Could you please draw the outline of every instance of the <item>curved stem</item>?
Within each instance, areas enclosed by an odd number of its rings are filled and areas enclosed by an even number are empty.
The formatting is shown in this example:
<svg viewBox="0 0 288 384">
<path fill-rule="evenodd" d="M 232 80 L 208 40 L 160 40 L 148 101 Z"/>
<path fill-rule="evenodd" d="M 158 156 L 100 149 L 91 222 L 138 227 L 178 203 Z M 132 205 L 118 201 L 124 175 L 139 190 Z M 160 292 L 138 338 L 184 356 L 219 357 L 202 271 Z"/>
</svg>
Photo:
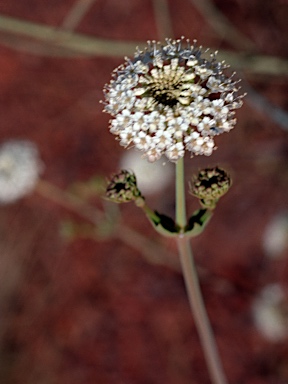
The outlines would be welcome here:
<svg viewBox="0 0 288 384">
<path fill-rule="evenodd" d="M 186 288 L 191 309 L 195 320 L 195 324 L 199 334 L 210 375 L 211 380 L 213 384 L 227 384 L 214 337 L 207 314 L 201 293 L 199 282 L 190 245 L 189 238 L 182 234 L 177 237 L 177 243 L 179 251 L 182 269 Z M 184 165 L 184 160 L 182 159 L 176 163 L 176 218 L 177 224 L 184 228 L 186 221 L 185 192 Z"/>
</svg>

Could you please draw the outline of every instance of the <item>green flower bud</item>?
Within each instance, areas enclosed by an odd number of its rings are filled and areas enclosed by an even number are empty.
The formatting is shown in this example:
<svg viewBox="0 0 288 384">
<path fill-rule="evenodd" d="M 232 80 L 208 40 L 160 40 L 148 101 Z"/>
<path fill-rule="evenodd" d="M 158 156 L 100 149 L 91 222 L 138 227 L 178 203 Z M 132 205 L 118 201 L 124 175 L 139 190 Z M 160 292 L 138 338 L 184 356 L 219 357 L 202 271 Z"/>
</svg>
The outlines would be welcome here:
<svg viewBox="0 0 288 384">
<path fill-rule="evenodd" d="M 107 199 L 117 203 L 123 203 L 133 201 L 142 197 L 141 193 L 137 186 L 137 182 L 135 174 L 126 170 L 122 170 L 118 173 L 113 175 L 109 181 L 109 183 L 107 187 L 105 196 Z"/>
<path fill-rule="evenodd" d="M 202 206 L 210 209 L 214 209 L 218 201 L 229 189 L 231 185 L 231 180 L 229 176 L 226 171 L 218 167 L 212 168 L 207 168 L 200 170 L 197 176 L 192 176 L 192 181 L 189 185 L 189 192 L 200 200 Z"/>
</svg>

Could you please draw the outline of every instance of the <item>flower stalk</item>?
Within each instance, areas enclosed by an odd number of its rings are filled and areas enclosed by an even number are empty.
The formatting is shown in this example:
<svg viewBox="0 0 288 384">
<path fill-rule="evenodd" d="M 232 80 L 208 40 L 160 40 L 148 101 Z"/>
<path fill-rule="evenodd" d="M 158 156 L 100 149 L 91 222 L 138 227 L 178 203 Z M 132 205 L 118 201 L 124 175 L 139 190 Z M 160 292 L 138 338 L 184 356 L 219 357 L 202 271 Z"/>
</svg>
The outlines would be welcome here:
<svg viewBox="0 0 288 384">
<path fill-rule="evenodd" d="M 227 384 L 227 383 L 220 359 L 218 351 L 209 320 L 207 314 L 201 292 L 195 265 L 189 240 L 189 237 L 182 233 L 177 236 L 177 243 L 179 252 L 183 275 L 188 296 L 190 307 L 195 320 L 195 324 L 199 334 L 210 375 L 213 384 Z M 184 163 L 183 159 L 180 159 L 176 164 L 176 222 L 182 229 L 186 222 L 185 192 Z"/>
<path fill-rule="evenodd" d="M 176 221 L 180 228 L 184 228 L 186 224 L 186 214 L 185 193 L 185 186 L 184 179 L 185 181 L 184 172 L 184 159 L 182 158 L 177 161 L 176 166 L 176 217 Z"/>
</svg>

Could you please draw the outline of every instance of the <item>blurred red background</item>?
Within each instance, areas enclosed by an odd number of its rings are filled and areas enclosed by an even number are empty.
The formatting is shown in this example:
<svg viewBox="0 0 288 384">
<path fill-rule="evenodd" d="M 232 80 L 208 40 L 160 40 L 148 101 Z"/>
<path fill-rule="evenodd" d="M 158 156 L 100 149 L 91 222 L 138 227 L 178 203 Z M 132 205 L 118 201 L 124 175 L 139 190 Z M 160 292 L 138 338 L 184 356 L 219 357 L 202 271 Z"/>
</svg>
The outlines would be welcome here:
<svg viewBox="0 0 288 384">
<path fill-rule="evenodd" d="M 212 220 L 202 235 L 192 241 L 205 302 L 230 384 L 288 384 L 288 333 L 276 338 L 264 332 L 255 320 L 254 303 L 262 289 L 273 284 L 281 287 L 286 297 L 277 321 L 288 326 L 287 295 L 288 258 L 287 240 L 288 134 L 287 96 L 288 92 L 287 33 L 287 1 L 233 0 L 228 1 L 164 0 L 76 0 L 48 1 L 40 0 L 0 0 L 0 140 L 27 139 L 37 144 L 45 169 L 41 178 L 63 190 L 78 181 L 84 182 L 95 175 L 105 178 L 118 169 L 124 151 L 108 131 L 109 116 L 103 114 L 101 103 L 103 85 L 110 80 L 111 73 L 135 47 L 149 39 L 184 36 L 221 52 L 236 70 L 248 95 L 242 108 L 237 112 L 238 124 L 232 132 L 217 138 L 218 150 L 209 158 L 186 158 L 186 171 L 188 176 L 203 166 L 220 164 L 227 167 L 233 176 L 233 188 L 221 201 Z M 87 226 L 81 215 L 82 209 L 65 200 L 58 190 L 49 190 L 45 196 L 38 190 L 13 204 L 0 206 L 0 382 L 4 384 L 159 384 L 210 383 L 198 336 L 190 312 L 174 243 L 157 235 L 135 205 L 120 206 L 121 222 L 115 234 L 90 238 L 79 234 L 69 239 L 60 235 L 64 219 Z M 151 206 L 163 213 L 174 215 L 174 186 L 171 182 L 166 190 L 148 197 Z M 137 239 L 121 228 L 122 223 L 146 236 L 148 242 L 137 247 Z M 103 200 L 97 195 L 90 203 L 102 210 Z M 270 225 L 276 221 L 276 240 L 271 240 Z M 188 208 L 191 213 L 198 206 L 189 196 Z M 278 216 L 286 218 L 277 227 Z"/>
</svg>

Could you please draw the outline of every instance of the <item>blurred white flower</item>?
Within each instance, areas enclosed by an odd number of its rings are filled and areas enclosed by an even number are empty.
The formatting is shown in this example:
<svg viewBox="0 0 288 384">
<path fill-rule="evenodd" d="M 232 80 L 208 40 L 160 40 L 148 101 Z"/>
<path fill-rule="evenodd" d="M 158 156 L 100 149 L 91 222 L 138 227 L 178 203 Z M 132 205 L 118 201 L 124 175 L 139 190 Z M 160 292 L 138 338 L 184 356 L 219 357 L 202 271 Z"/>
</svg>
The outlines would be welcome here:
<svg viewBox="0 0 288 384">
<path fill-rule="evenodd" d="M 266 228 L 264 232 L 263 241 L 263 247 L 264 251 L 268 257 L 273 258 L 283 257 L 285 253 L 288 255 L 288 213 L 281 213 L 273 218 Z"/>
<path fill-rule="evenodd" d="M 285 293 L 279 284 L 271 284 L 264 287 L 254 301 L 252 305 L 252 311 L 256 327 L 261 334 L 268 340 L 274 342 L 280 341 L 288 337 L 288 301 L 286 296 L 285 298 Z"/>
<path fill-rule="evenodd" d="M 4 143 L 0 146 L 0 203 L 5 204 L 13 202 L 32 191 L 36 184 L 40 173 L 43 167 L 39 157 L 37 147 L 32 142 L 25 140 L 11 140 Z"/>
<path fill-rule="evenodd" d="M 236 124 L 235 114 L 234 110 L 241 107 L 243 95 L 238 95 L 239 88 L 233 79 L 233 75 L 229 77 L 223 71 L 229 66 L 216 60 L 216 53 L 212 53 L 208 58 L 204 58 L 208 50 L 202 51 L 203 48 L 182 39 L 176 40 L 167 39 L 165 46 L 153 41 L 148 43 L 147 48 L 143 51 L 137 50 L 134 59 L 126 58 L 126 62 L 114 70 L 113 79 L 105 87 L 105 111 L 113 117 L 110 123 L 110 132 L 117 136 L 120 141 L 120 145 L 125 147 L 134 146 L 143 152 L 150 162 L 154 162 L 164 155 L 171 161 L 175 162 L 184 156 L 186 151 L 191 152 L 191 156 L 196 155 L 204 155 L 209 156 L 215 148 L 214 137 L 224 132 L 229 132 Z"/>
<path fill-rule="evenodd" d="M 124 154 L 121 160 L 120 165 L 120 169 L 131 169 L 136 174 L 138 187 L 145 196 L 163 191 L 169 184 L 172 180 L 174 175 L 174 168 L 170 162 L 163 164 L 163 161 L 158 161 L 152 164 L 148 162 L 144 159 L 139 156 L 139 152 L 132 149 Z"/>
</svg>

